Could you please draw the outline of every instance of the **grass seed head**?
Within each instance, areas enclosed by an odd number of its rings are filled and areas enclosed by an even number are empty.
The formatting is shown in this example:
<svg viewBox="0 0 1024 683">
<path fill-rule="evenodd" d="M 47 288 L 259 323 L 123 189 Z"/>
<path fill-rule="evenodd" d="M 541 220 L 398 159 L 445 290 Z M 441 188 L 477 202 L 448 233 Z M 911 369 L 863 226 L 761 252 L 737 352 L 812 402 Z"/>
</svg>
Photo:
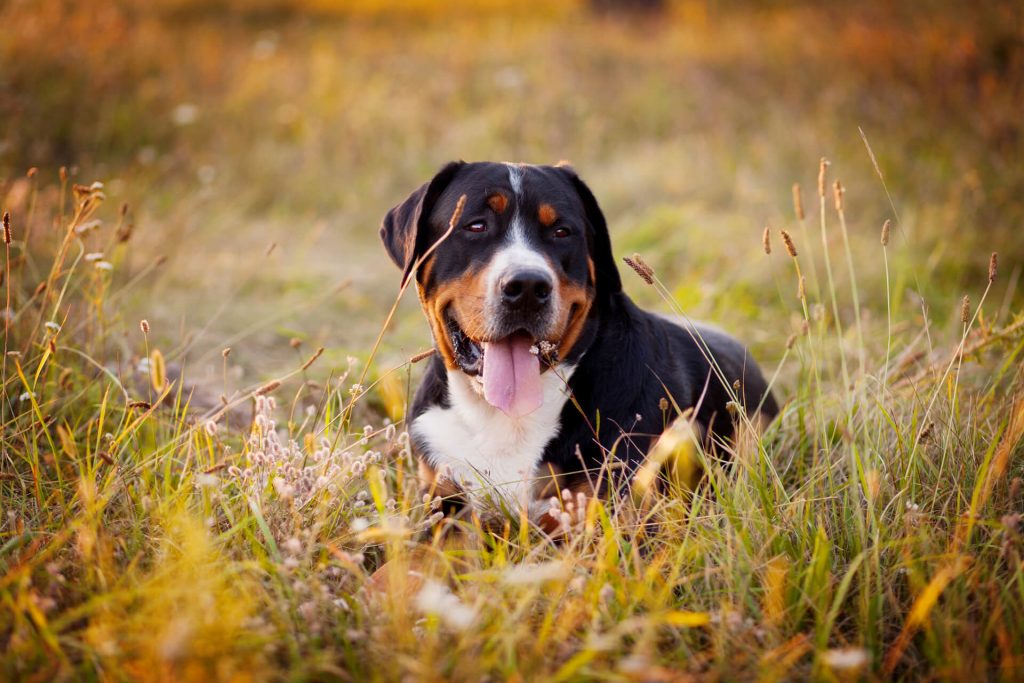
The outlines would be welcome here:
<svg viewBox="0 0 1024 683">
<path fill-rule="evenodd" d="M 794 210 L 797 218 L 802 222 L 805 218 L 805 213 L 803 204 L 801 187 L 799 183 L 794 183 L 792 187 L 792 194 Z"/>
<path fill-rule="evenodd" d="M 992 252 L 989 263 L 988 274 L 988 279 L 989 283 L 993 282 L 995 278 L 997 273 L 998 259 L 998 252 Z"/>
<path fill-rule="evenodd" d="M 788 232 L 784 230 L 780 231 L 784 245 L 789 256 L 795 258 L 798 254 L 792 238 Z"/>
<path fill-rule="evenodd" d="M 150 326 L 147 319 L 142 319 L 139 324 L 141 330 L 144 335 L 148 334 L 150 330 Z"/>
<path fill-rule="evenodd" d="M 258 396 L 264 396 L 274 391 L 281 386 L 282 382 L 279 380 L 273 380 L 268 382 L 257 389 L 255 393 Z"/>
<path fill-rule="evenodd" d="M 635 253 L 630 257 L 624 257 L 623 261 L 632 269 L 649 285 L 653 285 L 653 279 L 654 271 L 643 259 L 639 253 Z"/>
<path fill-rule="evenodd" d="M 830 164 L 827 158 L 821 157 L 819 166 L 818 187 L 818 191 L 820 199 L 824 199 L 826 195 L 826 181 L 827 169 Z"/>
<path fill-rule="evenodd" d="M 843 197 L 845 193 L 845 189 L 838 179 L 833 184 L 833 195 L 836 212 L 842 212 L 844 207 L 843 202 Z"/>
<path fill-rule="evenodd" d="M 765 254 L 770 256 L 771 252 L 770 228 L 767 225 L 764 229 L 762 237 L 762 243 Z"/>
<path fill-rule="evenodd" d="M 970 316 L 970 297 L 965 294 L 961 302 L 961 308 L 960 317 L 962 323 L 967 324 L 969 320 Z"/>
<path fill-rule="evenodd" d="M 891 223 L 891 219 L 886 219 L 882 227 L 880 241 L 883 246 L 887 246 L 889 242 L 890 237 Z"/>
<path fill-rule="evenodd" d="M 12 239 L 10 224 L 10 216 L 9 212 L 4 212 L 2 219 L 3 229 L 4 243 L 8 245 L 11 243 Z"/>
</svg>

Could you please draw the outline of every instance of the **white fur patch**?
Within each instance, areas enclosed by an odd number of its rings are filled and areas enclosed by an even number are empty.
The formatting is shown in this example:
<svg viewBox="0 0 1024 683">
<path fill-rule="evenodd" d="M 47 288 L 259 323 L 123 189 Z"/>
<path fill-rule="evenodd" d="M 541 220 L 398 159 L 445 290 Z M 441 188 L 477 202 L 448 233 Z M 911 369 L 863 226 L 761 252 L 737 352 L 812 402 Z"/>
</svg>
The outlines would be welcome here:
<svg viewBox="0 0 1024 683">
<path fill-rule="evenodd" d="M 448 371 L 448 391 L 451 407 L 434 406 L 415 419 L 411 426 L 412 435 L 423 445 L 432 465 L 439 473 L 452 479 L 468 492 L 473 499 L 485 499 L 489 496 L 516 509 L 529 505 L 530 481 L 535 476 L 546 446 L 560 431 L 560 414 L 569 394 L 568 381 L 576 367 L 562 365 L 542 376 L 544 402 L 535 412 L 518 418 L 511 417 L 492 406 L 483 398 L 479 380 L 457 370 Z"/>
</svg>

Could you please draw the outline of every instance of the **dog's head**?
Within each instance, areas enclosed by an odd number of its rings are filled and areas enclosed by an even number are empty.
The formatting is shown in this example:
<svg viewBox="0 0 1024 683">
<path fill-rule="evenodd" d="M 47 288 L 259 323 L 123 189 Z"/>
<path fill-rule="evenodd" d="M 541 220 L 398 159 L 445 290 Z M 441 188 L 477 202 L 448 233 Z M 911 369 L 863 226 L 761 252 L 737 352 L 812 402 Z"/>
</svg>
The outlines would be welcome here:
<svg viewBox="0 0 1024 683">
<path fill-rule="evenodd" d="M 432 329 L 436 345 L 447 367 L 479 378 L 483 395 L 491 404 L 509 414 L 519 416 L 536 410 L 542 400 L 539 376 L 554 362 L 571 362 L 585 351 L 587 323 L 621 288 L 605 220 L 589 188 L 567 166 L 536 166 L 515 164 L 451 162 L 385 216 L 380 232 L 389 254 L 408 277 L 415 276 L 421 302 Z M 453 230 L 445 237 L 461 196 L 466 202 Z"/>
</svg>

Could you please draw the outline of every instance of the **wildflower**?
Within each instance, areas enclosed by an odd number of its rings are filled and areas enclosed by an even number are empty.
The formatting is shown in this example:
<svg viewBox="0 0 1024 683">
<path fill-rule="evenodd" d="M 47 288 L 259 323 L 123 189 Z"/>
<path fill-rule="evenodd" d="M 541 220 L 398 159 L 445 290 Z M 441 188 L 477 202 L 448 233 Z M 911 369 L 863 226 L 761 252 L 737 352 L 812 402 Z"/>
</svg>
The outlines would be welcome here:
<svg viewBox="0 0 1024 683">
<path fill-rule="evenodd" d="M 216 436 L 218 429 L 217 423 L 213 420 L 209 420 L 204 423 L 204 430 L 210 437 Z"/>
<path fill-rule="evenodd" d="M 19 401 L 27 401 L 36 398 L 36 392 L 26 391 L 19 396 Z"/>
<path fill-rule="evenodd" d="M 48 321 L 44 325 L 46 329 L 56 335 L 61 330 L 61 326 L 57 323 L 52 321 Z"/>
<path fill-rule="evenodd" d="M 515 586 L 528 585 L 561 580 L 568 577 L 569 568 L 564 562 L 552 561 L 541 563 L 516 565 L 505 571 L 503 578 L 504 583 Z"/>
<path fill-rule="evenodd" d="M 823 660 L 827 666 L 835 670 L 853 670 L 862 668 L 870 662 L 870 653 L 866 650 L 862 648 L 843 648 L 841 649 L 831 649 L 825 652 L 823 656 Z"/>
<path fill-rule="evenodd" d="M 443 584 L 432 580 L 427 580 L 415 598 L 415 605 L 421 612 L 438 617 L 449 627 L 458 630 L 464 630 L 470 627 L 476 621 L 477 613 L 472 607 L 466 605 Z"/>
</svg>

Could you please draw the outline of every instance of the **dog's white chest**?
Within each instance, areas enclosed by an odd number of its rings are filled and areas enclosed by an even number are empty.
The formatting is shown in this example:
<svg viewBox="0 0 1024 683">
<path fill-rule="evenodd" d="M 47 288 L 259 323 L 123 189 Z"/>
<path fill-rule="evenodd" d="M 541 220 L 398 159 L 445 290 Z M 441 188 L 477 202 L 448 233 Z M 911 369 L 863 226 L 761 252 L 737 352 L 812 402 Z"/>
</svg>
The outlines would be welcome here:
<svg viewBox="0 0 1024 683">
<path fill-rule="evenodd" d="M 425 447 L 426 455 L 440 475 L 451 478 L 476 499 L 491 497 L 512 506 L 525 506 L 529 501 L 530 479 L 534 477 L 545 447 L 560 429 L 560 415 L 569 393 L 568 383 L 575 366 L 560 366 L 542 375 L 543 403 L 537 410 L 523 417 L 513 418 L 487 403 L 473 384 L 474 380 L 460 371 L 448 371 L 448 386 L 450 407 L 434 406 L 415 419 L 411 426 L 412 436 Z"/>
</svg>

